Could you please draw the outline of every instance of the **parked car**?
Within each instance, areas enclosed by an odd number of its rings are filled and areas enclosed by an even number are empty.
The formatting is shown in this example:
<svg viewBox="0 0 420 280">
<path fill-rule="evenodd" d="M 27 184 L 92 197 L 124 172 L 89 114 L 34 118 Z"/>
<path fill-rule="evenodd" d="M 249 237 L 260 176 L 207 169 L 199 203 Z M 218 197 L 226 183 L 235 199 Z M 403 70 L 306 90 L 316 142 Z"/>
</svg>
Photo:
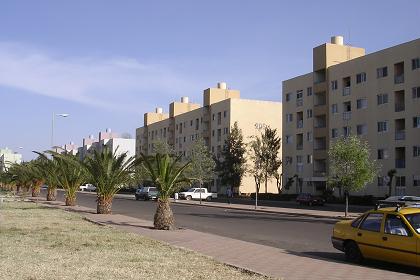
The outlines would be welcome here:
<svg viewBox="0 0 420 280">
<path fill-rule="evenodd" d="M 217 198 L 217 193 L 214 193 L 208 192 L 207 188 L 191 188 L 185 192 L 180 192 L 178 196 L 180 200 L 181 199 L 192 200 L 199 200 L 200 198 L 203 200 L 211 201 L 212 199 Z"/>
<path fill-rule="evenodd" d="M 156 187 L 141 187 L 137 189 L 136 190 L 135 195 L 135 199 L 138 200 L 142 199 L 146 200 L 157 199 L 159 195 L 159 193 Z"/>
<path fill-rule="evenodd" d="M 305 204 L 310 206 L 315 205 L 321 205 L 321 206 L 325 204 L 325 199 L 322 198 L 317 196 L 313 196 L 312 194 L 308 193 L 302 193 L 298 195 L 296 199 L 297 202 L 302 205 Z"/>
<path fill-rule="evenodd" d="M 333 247 L 344 252 L 347 260 L 353 262 L 360 262 L 366 258 L 420 267 L 420 205 L 415 202 L 404 202 L 397 200 L 393 207 L 389 207 L 391 200 L 384 200 L 384 208 L 377 207 L 373 210 L 368 211 L 353 221 L 343 221 L 339 222 L 334 226 L 332 238 L 331 239 Z"/>
<path fill-rule="evenodd" d="M 84 184 L 86 185 L 81 185 L 79 188 L 80 191 L 86 191 L 95 192 L 96 190 L 96 186 L 95 186 L 92 184 Z"/>
</svg>

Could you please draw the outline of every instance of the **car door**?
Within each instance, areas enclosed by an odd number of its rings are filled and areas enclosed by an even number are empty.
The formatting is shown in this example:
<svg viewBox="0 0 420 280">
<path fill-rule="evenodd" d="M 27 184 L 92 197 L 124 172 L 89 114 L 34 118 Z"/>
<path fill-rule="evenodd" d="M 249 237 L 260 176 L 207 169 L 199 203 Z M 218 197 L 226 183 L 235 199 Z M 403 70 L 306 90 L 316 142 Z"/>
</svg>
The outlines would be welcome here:
<svg viewBox="0 0 420 280">
<path fill-rule="evenodd" d="M 409 227 L 401 216 L 396 214 L 387 214 L 385 220 L 384 229 L 384 233 L 382 237 L 382 245 L 380 245 L 384 247 L 384 257 L 387 261 L 391 262 L 395 262 L 407 265 L 415 266 L 417 262 L 417 239 L 415 235 Z"/>
<path fill-rule="evenodd" d="M 383 249 L 378 246 L 382 240 L 382 232 L 381 232 L 384 215 L 383 213 L 371 212 L 366 217 L 362 222 L 357 231 L 356 236 L 356 241 L 363 256 L 367 258 L 370 258 L 383 260 L 382 254 Z"/>
</svg>

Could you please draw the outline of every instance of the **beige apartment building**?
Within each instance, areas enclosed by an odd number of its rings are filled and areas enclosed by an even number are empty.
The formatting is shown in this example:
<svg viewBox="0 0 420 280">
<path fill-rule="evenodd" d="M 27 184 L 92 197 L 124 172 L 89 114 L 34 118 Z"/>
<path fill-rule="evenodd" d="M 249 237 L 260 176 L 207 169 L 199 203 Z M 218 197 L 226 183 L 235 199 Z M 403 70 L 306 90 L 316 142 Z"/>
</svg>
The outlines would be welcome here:
<svg viewBox="0 0 420 280">
<path fill-rule="evenodd" d="M 391 169 L 396 169 L 397 173 L 393 183 L 393 195 L 420 195 L 420 39 L 409 42 L 369 54 L 362 48 L 345 45 L 341 36 L 331 37 L 331 43 L 325 43 L 313 49 L 313 72 L 284 81 L 282 93 L 283 101 L 283 169 L 284 179 L 297 175 L 297 180 L 287 192 L 292 193 L 308 192 L 313 193 L 320 193 L 325 189 L 328 172 L 328 149 L 336 139 L 350 135 L 357 135 L 368 142 L 371 150 L 371 159 L 377 161 L 381 167 L 378 177 L 362 191 L 353 195 L 372 195 L 383 198 L 388 192 L 386 173 Z"/>
<path fill-rule="evenodd" d="M 172 146 L 177 154 L 187 156 L 192 145 L 198 138 L 203 138 L 210 151 L 218 158 L 223 148 L 224 142 L 228 136 L 231 128 L 236 121 L 243 134 L 245 142 L 249 142 L 251 136 L 259 135 L 264 127 L 268 126 L 277 130 L 280 136 L 282 127 L 281 116 L 282 107 L 280 102 L 241 99 L 239 90 L 228 89 L 226 83 L 218 83 L 217 87 L 204 90 L 203 95 L 203 105 L 189 102 L 189 97 L 182 97 L 180 102 L 172 102 L 169 106 L 169 113 L 164 113 L 163 108 L 156 108 L 155 112 L 144 113 L 144 126 L 136 129 L 136 154 L 152 154 L 157 141 L 164 141 Z M 252 177 L 248 173 L 243 180 L 241 187 L 236 192 L 247 194 L 255 192 L 255 185 Z M 222 186 L 219 179 L 215 179 L 210 191 L 225 193 L 227 186 Z M 268 192 L 278 192 L 274 181 L 269 183 Z"/>
</svg>

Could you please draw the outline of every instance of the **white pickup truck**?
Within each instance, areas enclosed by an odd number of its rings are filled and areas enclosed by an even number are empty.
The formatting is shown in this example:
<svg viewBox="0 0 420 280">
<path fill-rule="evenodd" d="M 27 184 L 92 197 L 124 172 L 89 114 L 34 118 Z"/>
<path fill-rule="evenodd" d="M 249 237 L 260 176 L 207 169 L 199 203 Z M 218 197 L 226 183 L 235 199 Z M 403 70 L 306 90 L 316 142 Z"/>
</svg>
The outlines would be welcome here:
<svg viewBox="0 0 420 280">
<path fill-rule="evenodd" d="M 214 193 L 208 192 L 207 188 L 192 188 L 184 192 L 180 192 L 178 196 L 179 196 L 180 199 L 193 200 L 200 200 L 200 198 L 203 200 L 211 201 L 213 198 L 217 198 L 217 193 Z"/>
<path fill-rule="evenodd" d="M 96 191 L 96 187 L 94 185 L 90 184 L 86 184 L 79 187 L 80 192 L 81 191 L 87 191 L 94 192 Z"/>
</svg>

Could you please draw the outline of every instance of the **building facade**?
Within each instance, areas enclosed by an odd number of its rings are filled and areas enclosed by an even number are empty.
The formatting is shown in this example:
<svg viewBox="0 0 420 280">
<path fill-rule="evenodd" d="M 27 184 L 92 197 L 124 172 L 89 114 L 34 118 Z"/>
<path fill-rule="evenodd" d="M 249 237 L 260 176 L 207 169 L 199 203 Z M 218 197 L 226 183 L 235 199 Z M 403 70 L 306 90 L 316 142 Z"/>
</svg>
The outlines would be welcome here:
<svg viewBox="0 0 420 280">
<path fill-rule="evenodd" d="M 389 170 L 396 169 L 397 173 L 393 184 L 393 195 L 420 195 L 420 39 L 409 42 L 366 55 L 364 49 L 345 45 L 341 36 L 331 37 L 331 43 L 324 44 L 313 49 L 313 72 L 284 81 L 282 90 L 283 104 L 283 170 L 284 178 L 296 177 L 295 184 L 286 192 L 293 193 L 307 192 L 320 193 L 325 190 L 328 173 L 328 148 L 337 138 L 355 135 L 368 142 L 371 152 L 371 160 L 377 160 L 381 168 L 377 178 L 363 190 L 354 195 L 373 195 L 381 198 L 388 193 L 387 174 Z"/>
<path fill-rule="evenodd" d="M 136 129 L 136 154 L 152 154 L 156 145 L 160 140 L 172 146 L 177 154 L 187 157 L 192 144 L 201 137 L 214 156 L 219 157 L 232 126 L 237 122 L 239 127 L 242 131 L 245 142 L 249 142 L 251 137 L 260 134 L 265 125 L 277 130 L 280 136 L 282 126 L 281 119 L 281 103 L 277 102 L 240 99 L 240 91 L 227 88 L 226 83 L 218 83 L 217 87 L 204 90 L 203 95 L 203 105 L 195 103 L 190 103 L 188 97 L 182 97 L 181 102 L 172 102 L 169 106 L 169 113 L 164 113 L 162 108 L 156 108 L 156 112 L 144 113 L 144 126 Z M 248 194 L 256 191 L 253 177 L 247 174 L 244 178 L 241 186 L 237 192 Z M 225 193 L 226 187 L 222 185 L 219 179 L 215 179 L 210 190 Z M 269 183 L 268 192 L 277 192 L 275 181 Z"/>
<path fill-rule="evenodd" d="M 11 165 L 15 163 L 19 164 L 22 163 L 22 154 L 17 153 L 6 147 L 7 148 L 1 149 L 0 150 L 0 172 L 6 171 Z"/>
</svg>

